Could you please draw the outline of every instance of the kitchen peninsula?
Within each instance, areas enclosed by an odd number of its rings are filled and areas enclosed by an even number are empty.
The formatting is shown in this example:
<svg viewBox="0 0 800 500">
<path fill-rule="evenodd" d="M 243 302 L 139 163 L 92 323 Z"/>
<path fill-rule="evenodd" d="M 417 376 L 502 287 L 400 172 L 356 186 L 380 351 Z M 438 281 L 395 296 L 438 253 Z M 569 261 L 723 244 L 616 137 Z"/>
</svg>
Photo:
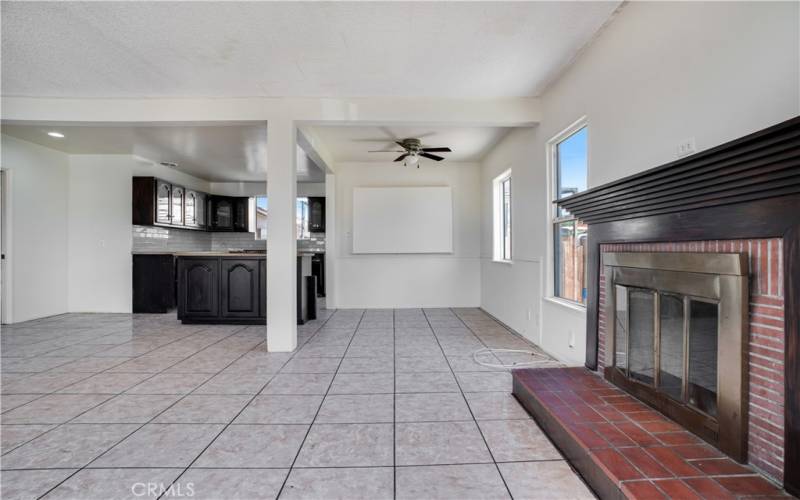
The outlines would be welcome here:
<svg viewBox="0 0 800 500">
<path fill-rule="evenodd" d="M 174 254 L 177 262 L 177 283 L 178 319 L 187 324 L 264 324 L 266 320 L 266 253 L 261 251 L 229 252 L 178 252 Z M 297 316 L 299 325 L 316 317 L 316 278 L 311 275 L 311 265 L 312 253 L 299 252 L 297 258 Z"/>
</svg>

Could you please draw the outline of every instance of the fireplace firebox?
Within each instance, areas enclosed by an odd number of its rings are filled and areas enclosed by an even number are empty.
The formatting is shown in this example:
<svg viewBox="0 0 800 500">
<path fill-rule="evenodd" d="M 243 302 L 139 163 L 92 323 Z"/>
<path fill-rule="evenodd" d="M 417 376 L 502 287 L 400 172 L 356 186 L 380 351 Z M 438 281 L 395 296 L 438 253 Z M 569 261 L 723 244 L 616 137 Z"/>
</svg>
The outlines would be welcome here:
<svg viewBox="0 0 800 500">
<path fill-rule="evenodd" d="M 743 462 L 747 459 L 748 368 L 746 355 L 748 334 L 748 262 L 745 253 L 638 253 L 617 252 L 602 254 L 606 280 L 606 316 L 610 321 L 608 353 L 604 374 L 608 380 L 669 416 L 734 459 Z"/>
</svg>

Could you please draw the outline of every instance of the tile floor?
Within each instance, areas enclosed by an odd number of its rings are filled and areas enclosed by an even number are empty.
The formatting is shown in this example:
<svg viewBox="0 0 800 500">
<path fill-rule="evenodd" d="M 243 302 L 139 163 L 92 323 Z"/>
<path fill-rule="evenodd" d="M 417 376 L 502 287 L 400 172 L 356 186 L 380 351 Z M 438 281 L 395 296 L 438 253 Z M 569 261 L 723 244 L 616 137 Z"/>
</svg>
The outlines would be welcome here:
<svg viewBox="0 0 800 500">
<path fill-rule="evenodd" d="M 293 353 L 267 353 L 263 327 L 180 325 L 172 315 L 69 314 L 2 328 L 2 422 L 1 497 L 6 500 L 21 498 L 155 498 L 186 497 L 216 499 L 295 498 L 346 499 L 593 498 L 591 493 L 511 395 L 511 373 L 484 367 L 473 362 L 471 353 L 482 346 L 527 349 L 531 346 L 478 309 L 406 309 L 398 310 L 323 310 L 318 319 L 298 328 L 299 348 Z"/>
</svg>

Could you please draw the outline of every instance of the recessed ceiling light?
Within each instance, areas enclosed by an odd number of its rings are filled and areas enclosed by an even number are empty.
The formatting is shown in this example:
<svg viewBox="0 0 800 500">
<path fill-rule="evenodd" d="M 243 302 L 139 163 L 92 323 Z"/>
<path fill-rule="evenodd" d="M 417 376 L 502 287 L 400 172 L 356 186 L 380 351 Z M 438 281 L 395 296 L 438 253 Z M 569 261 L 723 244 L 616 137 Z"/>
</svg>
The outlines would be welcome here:
<svg viewBox="0 0 800 500">
<path fill-rule="evenodd" d="M 65 136 L 64 134 L 56 131 L 51 131 L 47 133 L 48 136 L 56 138 L 64 138 Z"/>
</svg>

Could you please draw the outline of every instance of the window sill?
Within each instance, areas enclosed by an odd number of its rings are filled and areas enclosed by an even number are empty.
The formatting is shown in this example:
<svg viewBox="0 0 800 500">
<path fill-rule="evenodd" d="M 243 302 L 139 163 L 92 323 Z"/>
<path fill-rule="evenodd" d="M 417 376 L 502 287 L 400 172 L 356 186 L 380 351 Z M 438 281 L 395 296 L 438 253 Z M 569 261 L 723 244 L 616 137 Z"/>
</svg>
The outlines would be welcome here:
<svg viewBox="0 0 800 500">
<path fill-rule="evenodd" d="M 492 258 L 492 262 L 495 263 L 509 265 L 513 265 L 513 260 L 493 259 Z"/>
<path fill-rule="evenodd" d="M 555 304 L 568 309 L 585 314 L 586 312 L 586 307 L 584 306 L 569 300 L 551 296 L 547 297 L 544 297 L 543 300 L 553 304 Z"/>
</svg>

